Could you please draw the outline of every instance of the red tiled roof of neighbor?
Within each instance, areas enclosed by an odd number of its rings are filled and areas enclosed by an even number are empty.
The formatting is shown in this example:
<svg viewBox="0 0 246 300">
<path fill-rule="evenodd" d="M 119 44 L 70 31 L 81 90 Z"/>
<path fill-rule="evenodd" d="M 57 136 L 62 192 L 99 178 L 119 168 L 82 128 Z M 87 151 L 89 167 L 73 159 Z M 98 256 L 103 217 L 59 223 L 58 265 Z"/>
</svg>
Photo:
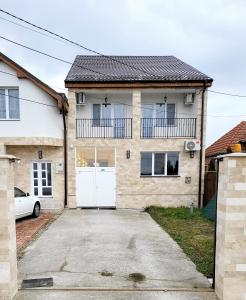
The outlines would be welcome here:
<svg viewBox="0 0 246 300">
<path fill-rule="evenodd" d="M 240 141 L 246 141 L 246 121 L 243 121 L 240 123 L 220 138 L 206 149 L 206 157 L 209 157 L 217 155 L 226 153 L 226 151 L 228 147 L 232 147 L 237 143 Z"/>
</svg>

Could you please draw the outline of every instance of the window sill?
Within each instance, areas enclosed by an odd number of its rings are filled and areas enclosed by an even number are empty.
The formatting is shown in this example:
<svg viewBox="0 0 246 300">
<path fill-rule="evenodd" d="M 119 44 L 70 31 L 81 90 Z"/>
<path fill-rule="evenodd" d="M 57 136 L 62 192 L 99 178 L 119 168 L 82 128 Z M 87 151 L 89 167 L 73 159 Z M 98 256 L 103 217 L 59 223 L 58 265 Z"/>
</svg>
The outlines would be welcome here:
<svg viewBox="0 0 246 300">
<path fill-rule="evenodd" d="M 20 121 L 20 119 L 0 119 L 0 121 Z"/>
<path fill-rule="evenodd" d="M 154 175 L 140 175 L 140 178 L 173 178 L 182 177 L 179 175 L 162 175 L 164 176 L 160 175 L 162 176 Z"/>
</svg>

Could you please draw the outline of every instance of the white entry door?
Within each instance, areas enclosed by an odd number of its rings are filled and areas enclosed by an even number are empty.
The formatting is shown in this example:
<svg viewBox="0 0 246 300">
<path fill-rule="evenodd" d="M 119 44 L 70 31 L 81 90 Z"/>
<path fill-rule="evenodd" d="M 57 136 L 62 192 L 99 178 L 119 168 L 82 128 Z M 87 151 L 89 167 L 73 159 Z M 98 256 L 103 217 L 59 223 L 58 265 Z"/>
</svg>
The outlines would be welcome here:
<svg viewBox="0 0 246 300">
<path fill-rule="evenodd" d="M 116 178 L 115 165 L 115 148 L 86 148 L 80 147 L 82 148 L 77 149 L 77 168 L 76 181 L 77 191 L 76 195 L 78 207 L 115 207 Z"/>
</svg>

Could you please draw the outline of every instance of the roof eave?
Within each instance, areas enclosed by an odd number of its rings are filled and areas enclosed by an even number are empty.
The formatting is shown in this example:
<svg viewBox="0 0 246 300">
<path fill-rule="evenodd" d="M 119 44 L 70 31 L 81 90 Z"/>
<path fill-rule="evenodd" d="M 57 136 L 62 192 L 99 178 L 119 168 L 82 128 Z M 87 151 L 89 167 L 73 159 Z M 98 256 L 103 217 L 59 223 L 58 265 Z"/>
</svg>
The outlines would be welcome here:
<svg viewBox="0 0 246 300">
<path fill-rule="evenodd" d="M 68 88 L 124 88 L 147 88 L 151 87 L 155 88 L 162 87 L 204 87 L 211 87 L 213 80 L 212 78 L 201 80 L 154 80 L 150 81 L 150 80 L 146 81 L 142 80 L 133 80 L 125 81 L 127 80 L 104 81 L 81 81 L 65 80 L 65 87 Z"/>
<path fill-rule="evenodd" d="M 44 91 L 50 96 L 57 101 L 58 108 L 61 109 L 63 104 L 62 104 L 64 100 L 62 96 L 57 92 L 50 87 L 28 71 L 12 60 L 8 57 L 2 53 L 0 51 L 0 60 L 12 68 L 16 71 L 16 76 L 20 79 L 28 79 L 34 83 L 37 86 Z"/>
</svg>

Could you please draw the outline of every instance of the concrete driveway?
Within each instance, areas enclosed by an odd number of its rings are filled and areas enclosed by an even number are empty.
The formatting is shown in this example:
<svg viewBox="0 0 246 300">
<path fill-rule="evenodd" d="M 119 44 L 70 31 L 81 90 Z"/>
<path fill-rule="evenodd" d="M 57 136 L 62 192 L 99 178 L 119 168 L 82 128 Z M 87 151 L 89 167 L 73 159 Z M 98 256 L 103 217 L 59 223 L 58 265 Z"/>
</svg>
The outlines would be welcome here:
<svg viewBox="0 0 246 300">
<path fill-rule="evenodd" d="M 152 298 L 154 299 L 213 299 L 208 280 L 200 273 L 196 271 L 195 265 L 187 258 L 179 247 L 151 218 L 147 213 L 131 210 L 78 210 L 67 210 L 43 233 L 39 239 L 26 249 L 24 257 L 19 262 L 18 267 L 20 284 L 23 279 L 53 277 L 55 288 L 70 289 L 76 294 L 75 290 L 88 288 L 94 290 L 106 289 L 110 290 L 123 289 L 127 293 L 132 290 L 159 292 L 164 289 L 184 289 L 188 292 L 205 288 L 205 292 L 201 294 L 203 298 L 198 298 L 198 293 L 194 294 L 194 298 L 190 296 L 186 298 L 165 298 L 162 294 L 162 298 Z M 16 299 L 29 299 L 24 290 L 19 296 L 25 295 L 25 297 Z M 97 299 L 112 299 L 110 298 L 93 298 Z M 99 296 L 104 297 L 101 291 Z M 129 298 L 116 298 L 120 300 Z M 210 297 L 205 297 L 208 292 Z M 145 299 L 142 295 L 139 299 Z M 38 293 L 45 293 L 43 290 Z M 30 299 L 34 299 L 32 294 Z"/>
</svg>

